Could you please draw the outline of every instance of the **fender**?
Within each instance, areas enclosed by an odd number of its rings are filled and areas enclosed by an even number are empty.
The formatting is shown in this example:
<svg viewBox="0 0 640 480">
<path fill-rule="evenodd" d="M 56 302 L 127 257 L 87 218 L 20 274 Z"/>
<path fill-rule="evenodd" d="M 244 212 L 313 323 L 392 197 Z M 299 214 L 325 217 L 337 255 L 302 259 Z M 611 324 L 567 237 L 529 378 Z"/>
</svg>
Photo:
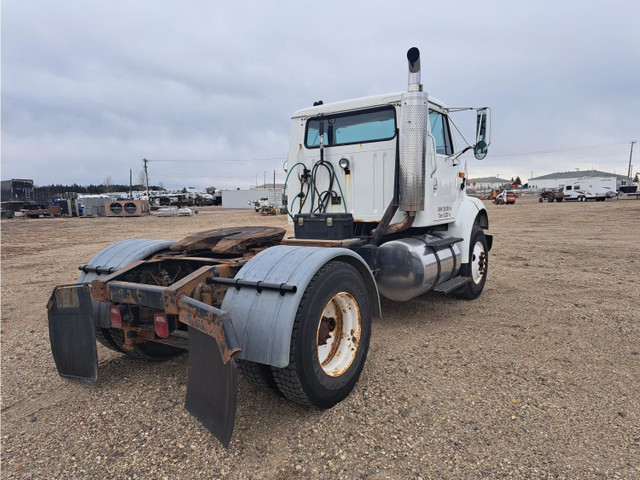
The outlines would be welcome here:
<svg viewBox="0 0 640 480">
<path fill-rule="evenodd" d="M 169 248 L 175 242 L 171 241 L 167 241 L 144 239 L 129 239 L 114 243 L 101 251 L 88 262 L 87 266 L 104 267 L 113 267 L 117 269 L 123 268 L 134 262 L 146 259 L 161 250 Z M 92 301 L 92 312 L 94 321 L 96 325 L 104 328 L 109 328 L 111 324 L 109 318 L 109 306 L 107 303 Z M 100 274 L 93 271 L 83 272 L 77 278 L 77 283 L 87 283 L 107 274 Z"/>
<path fill-rule="evenodd" d="M 489 228 L 488 214 L 484 205 L 481 200 L 475 197 L 466 196 L 460 204 L 455 222 L 449 224 L 447 232 L 453 236 L 463 238 L 463 241 L 459 244 L 461 252 L 461 263 L 469 263 L 469 246 L 472 228 L 476 222 L 485 230 Z M 487 241 L 489 249 L 491 248 L 491 236 L 487 234 Z"/>
<path fill-rule="evenodd" d="M 282 368 L 289 364 L 290 343 L 293 326 L 298 307 L 308 285 L 313 277 L 320 268 L 332 260 L 339 260 L 349 263 L 359 271 L 366 283 L 371 303 L 374 318 L 381 318 L 381 310 L 378 290 L 371 271 L 363 259 L 352 251 L 344 248 L 333 248 L 290 246 L 279 245 L 264 250 L 249 261 L 234 278 L 253 281 L 261 281 L 279 284 L 284 283 L 296 286 L 296 292 L 282 295 L 276 290 L 264 290 L 260 293 L 255 289 L 229 287 L 223 301 L 221 308 L 230 314 L 234 329 L 242 349 L 238 358 Z"/>
</svg>

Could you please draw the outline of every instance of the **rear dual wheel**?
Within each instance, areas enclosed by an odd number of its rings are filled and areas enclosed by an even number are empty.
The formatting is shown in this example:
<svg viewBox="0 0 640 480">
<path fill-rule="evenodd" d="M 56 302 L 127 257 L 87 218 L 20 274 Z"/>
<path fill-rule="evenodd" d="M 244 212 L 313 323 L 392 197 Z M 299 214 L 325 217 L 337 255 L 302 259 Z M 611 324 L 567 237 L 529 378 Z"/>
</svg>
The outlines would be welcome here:
<svg viewBox="0 0 640 480">
<path fill-rule="evenodd" d="M 315 275 L 306 289 L 298 308 L 292 332 L 289 365 L 283 368 L 271 368 L 274 381 L 278 389 L 285 397 L 294 402 L 319 408 L 330 408 L 348 396 L 358 380 L 366 359 L 371 333 L 372 308 L 365 281 L 356 268 L 344 262 L 332 261 L 321 268 Z"/>
</svg>

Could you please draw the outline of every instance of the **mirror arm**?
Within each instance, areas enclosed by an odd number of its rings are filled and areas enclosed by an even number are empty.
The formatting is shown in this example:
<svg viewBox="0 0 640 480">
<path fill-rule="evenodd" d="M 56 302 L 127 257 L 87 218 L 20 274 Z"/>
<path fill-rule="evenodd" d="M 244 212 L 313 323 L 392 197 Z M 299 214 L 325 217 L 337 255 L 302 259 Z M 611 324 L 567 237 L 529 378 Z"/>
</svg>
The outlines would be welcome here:
<svg viewBox="0 0 640 480">
<path fill-rule="evenodd" d="M 464 148 L 464 149 L 457 153 L 448 157 L 447 159 L 449 160 L 456 161 L 461 155 L 470 150 L 474 148 L 474 146 L 468 146 Z"/>
</svg>

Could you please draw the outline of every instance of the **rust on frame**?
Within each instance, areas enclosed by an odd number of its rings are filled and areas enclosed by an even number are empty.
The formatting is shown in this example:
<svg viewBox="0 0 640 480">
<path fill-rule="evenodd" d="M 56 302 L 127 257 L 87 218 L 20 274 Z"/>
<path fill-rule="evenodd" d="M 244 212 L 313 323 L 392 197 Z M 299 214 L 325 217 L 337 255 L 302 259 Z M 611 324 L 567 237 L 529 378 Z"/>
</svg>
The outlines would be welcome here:
<svg viewBox="0 0 640 480">
<path fill-rule="evenodd" d="M 241 351 L 238 344 L 230 319 L 227 313 L 193 299 L 185 295 L 181 295 L 177 301 L 179 308 L 179 321 L 212 337 L 216 340 L 224 363 L 226 364 L 231 360 L 233 355 Z"/>
</svg>

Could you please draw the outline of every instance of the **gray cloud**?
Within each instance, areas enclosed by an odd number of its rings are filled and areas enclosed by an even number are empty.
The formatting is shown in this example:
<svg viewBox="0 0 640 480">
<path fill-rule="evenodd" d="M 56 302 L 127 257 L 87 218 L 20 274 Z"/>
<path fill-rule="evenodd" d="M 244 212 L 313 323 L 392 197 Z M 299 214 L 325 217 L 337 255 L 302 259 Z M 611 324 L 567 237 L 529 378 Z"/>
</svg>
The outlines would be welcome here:
<svg viewBox="0 0 640 480">
<path fill-rule="evenodd" d="M 209 160 L 204 163 L 151 163 L 151 179 L 172 186 L 248 186 L 275 168 L 283 181 L 281 158 L 286 156 L 290 113 L 319 99 L 329 101 L 403 90 L 406 84 L 405 50 L 414 44 L 422 49 L 425 89 L 451 105 L 490 105 L 494 112 L 492 147 L 486 161 L 468 160 L 470 175 L 529 176 L 576 168 L 626 172 L 629 140 L 640 138 L 640 38 L 637 22 L 640 6 L 630 2 L 456 2 L 391 4 L 387 2 L 325 2 L 319 5 L 296 2 L 170 2 L 166 1 L 110 2 L 22 2 L 11 0 L 2 3 L 2 178 L 31 177 L 38 183 L 99 183 L 109 174 L 115 182 L 127 182 L 129 168 L 139 171 L 142 159 Z M 615 143 L 605 147 L 527 156 L 506 155 Z M 472 137 L 473 117 L 458 120 L 468 138 Z"/>
</svg>

